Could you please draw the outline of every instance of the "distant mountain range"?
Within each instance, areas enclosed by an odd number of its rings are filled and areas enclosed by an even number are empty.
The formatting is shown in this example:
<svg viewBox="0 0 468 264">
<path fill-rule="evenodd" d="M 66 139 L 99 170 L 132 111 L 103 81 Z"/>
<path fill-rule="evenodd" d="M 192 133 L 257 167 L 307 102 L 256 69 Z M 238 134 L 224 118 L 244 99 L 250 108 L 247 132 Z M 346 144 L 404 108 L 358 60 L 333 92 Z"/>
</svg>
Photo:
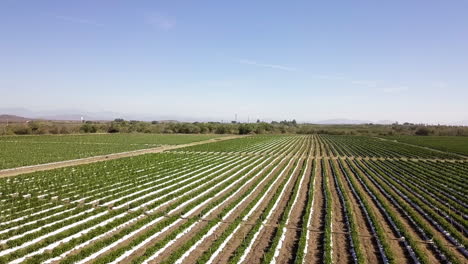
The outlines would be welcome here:
<svg viewBox="0 0 468 264">
<path fill-rule="evenodd" d="M 77 109 L 66 109 L 43 111 L 32 111 L 25 108 L 0 108 L 0 122 L 5 122 L 9 119 L 9 122 L 25 122 L 29 120 L 39 119 L 46 120 L 69 121 L 80 121 L 82 116 L 84 120 L 97 121 L 110 121 L 118 118 L 122 118 L 126 120 L 134 120 L 151 121 L 155 120 L 159 121 L 178 122 L 177 120 L 188 122 L 205 121 L 191 117 L 187 117 L 170 115 L 142 114 L 127 114 L 109 111 L 91 112 L 84 111 Z M 380 121 L 360 120 L 339 118 L 337 119 L 332 119 L 316 121 L 307 123 L 330 125 L 335 124 L 351 125 L 362 124 L 367 124 L 371 123 L 376 124 L 391 124 L 396 122 L 392 120 L 378 120 Z M 468 119 L 462 121 L 450 123 L 452 125 L 457 125 L 468 126 Z M 214 121 L 214 120 L 207 119 L 207 120 Z M 441 124 L 445 124 L 442 121 Z"/>
<path fill-rule="evenodd" d="M 189 122 L 201 121 L 191 117 L 184 117 L 169 115 L 143 114 L 127 114 L 109 111 L 91 112 L 75 109 L 64 109 L 45 111 L 34 111 L 24 108 L 0 108 L 0 115 L 5 116 L 5 123 L 8 116 L 11 116 L 10 121 L 14 119 L 14 116 L 19 121 L 25 119 L 22 121 L 32 120 L 36 120 L 69 121 L 80 121 L 82 116 L 84 120 L 91 121 L 111 121 L 120 118 L 127 120 L 154 121 L 158 121 L 164 123 L 175 123 L 179 122 L 178 120 Z"/>
<path fill-rule="evenodd" d="M 0 123 L 9 123 L 7 122 L 15 123 L 31 121 L 32 119 L 27 118 L 19 116 L 13 115 L 0 115 Z"/>
<path fill-rule="evenodd" d="M 347 124 L 351 125 L 362 124 L 367 124 L 371 123 L 376 124 L 391 124 L 395 123 L 395 121 L 387 120 L 381 120 L 376 122 L 367 120 L 362 120 L 342 119 L 328 119 L 330 120 L 326 120 L 315 122 L 317 124 Z"/>
<path fill-rule="evenodd" d="M 146 121 L 161 120 L 165 120 L 171 122 L 177 122 L 175 116 L 140 115 L 130 114 L 126 114 L 108 111 L 95 112 L 91 112 L 74 109 L 65 109 L 50 111 L 33 111 L 23 108 L 0 108 L 0 115 L 8 115 L 20 117 L 24 117 L 26 119 L 40 119 L 44 120 L 65 121 L 80 121 L 83 116 L 83 120 L 96 121 L 109 121 L 113 120 L 117 118 L 122 118 L 126 120 L 139 120 Z"/>
<path fill-rule="evenodd" d="M 95 121 L 100 120 L 111 120 L 122 117 L 120 114 L 112 112 L 103 112 L 95 113 L 85 112 L 75 109 L 65 109 L 54 111 L 33 111 L 23 108 L 0 108 L 0 114 L 5 114 L 12 115 L 29 118 L 30 119 L 58 120 L 73 121 L 80 121 L 82 116 L 86 120 L 91 120 Z"/>
</svg>

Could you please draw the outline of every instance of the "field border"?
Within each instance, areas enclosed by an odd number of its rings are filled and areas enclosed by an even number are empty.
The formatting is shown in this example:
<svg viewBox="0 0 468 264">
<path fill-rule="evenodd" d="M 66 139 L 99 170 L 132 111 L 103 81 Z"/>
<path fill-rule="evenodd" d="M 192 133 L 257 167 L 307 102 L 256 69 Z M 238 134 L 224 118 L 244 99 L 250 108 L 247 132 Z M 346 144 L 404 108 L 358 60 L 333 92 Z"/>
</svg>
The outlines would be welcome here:
<svg viewBox="0 0 468 264">
<path fill-rule="evenodd" d="M 169 150 L 204 144 L 222 141 L 239 138 L 246 137 L 248 136 L 234 135 L 229 136 L 218 137 L 202 141 L 187 143 L 188 144 L 172 145 L 162 145 L 157 147 L 145 149 L 123 152 L 94 156 L 84 158 L 61 161 L 54 162 L 34 165 L 25 166 L 0 170 L 0 178 L 14 176 L 22 174 L 35 172 L 39 171 L 43 171 L 72 166 L 87 164 L 104 161 L 136 156 L 151 153 L 158 153 Z"/>
<path fill-rule="evenodd" d="M 467 160 L 468 158 L 468 156 L 458 153 L 454 152 L 446 151 L 441 150 L 425 146 L 422 146 L 405 142 L 402 142 L 395 139 L 389 139 L 377 136 L 373 138 L 379 139 L 385 141 L 390 141 L 392 142 L 410 146 L 415 147 L 421 148 L 427 150 L 429 150 L 441 153 L 447 154 L 451 154 L 462 158 L 462 160 Z"/>
</svg>

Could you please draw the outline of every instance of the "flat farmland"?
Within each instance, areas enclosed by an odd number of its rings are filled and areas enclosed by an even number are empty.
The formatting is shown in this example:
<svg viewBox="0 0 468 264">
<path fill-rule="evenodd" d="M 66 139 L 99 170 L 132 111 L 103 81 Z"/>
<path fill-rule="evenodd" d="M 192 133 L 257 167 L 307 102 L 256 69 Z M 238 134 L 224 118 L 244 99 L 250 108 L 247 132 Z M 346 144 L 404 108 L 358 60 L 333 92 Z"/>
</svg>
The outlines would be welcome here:
<svg viewBox="0 0 468 264">
<path fill-rule="evenodd" d="M 456 136 L 394 136 L 390 137 L 384 137 L 388 139 L 424 147 L 427 147 L 443 151 L 450 152 L 458 153 L 463 155 L 468 156 L 468 137 Z"/>
<path fill-rule="evenodd" d="M 267 135 L 245 137 L 187 147 L 170 151 L 27 174 L 0 179 L 0 263 L 466 263 L 468 258 L 468 203 L 468 160 L 461 156 L 369 137 L 318 135 Z"/>
<path fill-rule="evenodd" d="M 219 137 L 216 135 L 181 135 L 159 134 L 91 134 L 89 135 L 49 135 L 27 136 L 0 136 L 0 170 L 3 169 L 61 161 L 114 153 L 144 149 L 157 147 L 163 145 L 177 145 L 206 140 Z"/>
</svg>

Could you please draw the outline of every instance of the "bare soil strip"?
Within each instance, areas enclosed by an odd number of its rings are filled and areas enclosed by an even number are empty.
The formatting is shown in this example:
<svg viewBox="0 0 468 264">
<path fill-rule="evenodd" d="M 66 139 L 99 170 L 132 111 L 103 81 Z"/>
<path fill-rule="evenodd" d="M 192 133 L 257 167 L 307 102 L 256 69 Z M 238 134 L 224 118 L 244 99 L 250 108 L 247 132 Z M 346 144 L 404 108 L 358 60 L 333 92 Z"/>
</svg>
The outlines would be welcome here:
<svg viewBox="0 0 468 264">
<path fill-rule="evenodd" d="M 443 241 L 446 243 L 447 247 L 446 247 L 456 258 L 460 260 L 460 263 L 463 263 L 466 259 L 460 251 L 450 243 L 450 241 L 440 232 L 426 219 L 422 216 L 415 209 L 411 209 L 413 210 L 418 214 L 426 227 L 434 234 L 434 238 L 437 238 L 438 240 Z M 405 205 L 411 206 L 409 203 L 399 197 L 399 195 L 393 190 L 391 190 L 389 194 L 396 198 L 401 200 Z M 430 244 L 424 242 L 420 244 L 422 244 L 426 245 L 428 249 L 429 247 L 430 249 Z"/>
<path fill-rule="evenodd" d="M 213 263 L 227 263 L 230 257 L 241 244 L 244 240 L 244 239 L 252 228 L 256 221 L 259 221 L 259 219 L 263 210 L 268 204 L 271 199 L 274 195 L 274 193 L 278 191 L 279 187 L 283 179 L 277 181 L 274 186 L 268 194 L 266 198 L 260 205 L 255 212 L 255 213 L 250 216 L 249 221 L 243 223 L 240 229 L 236 232 L 231 240 L 227 244 L 219 255 L 214 261 Z M 293 162 L 286 170 L 285 173 L 280 177 L 285 178 L 289 171 L 293 169 Z M 278 177 L 279 175 L 274 176 Z"/>
<path fill-rule="evenodd" d="M 351 204 L 359 234 L 360 234 L 359 238 L 364 257 L 368 263 L 379 263 L 380 261 L 378 248 L 374 242 L 372 233 L 370 232 L 370 228 L 367 224 L 363 210 L 356 199 L 352 194 L 351 189 L 341 172 L 342 171 L 337 170 L 337 178 L 339 176 L 344 189 L 344 195 L 348 194 L 348 197 Z M 342 164 L 347 167 L 346 163 Z"/>
<path fill-rule="evenodd" d="M 311 226 L 309 226 L 309 230 L 310 234 L 307 252 L 308 252 L 304 259 L 304 263 L 322 263 L 322 259 L 324 247 L 323 243 L 324 217 L 325 213 L 324 202 L 324 198 L 321 189 L 323 179 L 320 172 L 321 168 L 321 163 L 317 161 L 315 169 L 315 176 L 316 180 L 315 184 L 314 195 L 313 214 L 312 215 Z"/>
<path fill-rule="evenodd" d="M 397 243 L 399 244 L 398 240 L 396 240 L 390 228 L 385 221 L 380 213 L 375 213 L 376 217 L 381 220 L 382 226 L 385 231 L 389 236 L 388 242 L 392 248 L 392 252 L 394 252 L 396 260 L 403 258 L 405 254 L 400 252 L 395 244 Z M 439 261 L 431 249 L 429 244 L 425 243 L 421 243 L 417 244 L 422 251 L 426 252 L 426 256 L 431 263 L 438 263 Z M 413 227 L 405 217 L 399 217 L 406 230 L 410 233 L 412 237 L 419 241 L 420 237 L 416 232 Z M 363 178 L 364 182 L 365 182 L 371 191 L 378 193 L 379 191 L 373 184 L 372 182 L 365 178 Z M 392 205 L 386 198 L 384 198 L 389 206 L 396 215 L 400 215 L 397 208 Z M 365 193 L 360 184 L 358 184 L 358 188 Z M 367 199 L 371 200 L 371 199 L 366 192 Z M 376 206 L 374 212 L 379 212 Z M 368 203 L 373 206 L 374 206 L 374 203 Z M 347 165 L 345 162 L 344 164 L 346 167 Z M 401 243 L 399 247 L 401 248 Z"/>
<path fill-rule="evenodd" d="M 268 251 L 271 246 L 271 242 L 277 233 L 280 227 L 278 225 L 281 219 L 285 212 L 286 207 L 290 199 L 292 199 L 293 189 L 295 185 L 297 180 L 299 180 L 300 170 L 297 170 L 294 175 L 291 175 L 292 179 L 288 186 L 286 186 L 284 196 L 278 198 L 281 200 L 277 209 L 273 214 L 268 224 L 262 231 L 258 237 L 247 258 L 246 259 L 246 263 L 260 263 L 263 257 L 263 254 Z M 299 168 L 303 165 L 303 160 L 298 160 L 298 164 Z M 261 222 L 261 219 L 256 220 Z"/>
<path fill-rule="evenodd" d="M 209 223 L 206 221 L 200 221 L 194 229 L 190 232 L 177 240 L 178 241 L 168 248 L 159 256 L 151 261 L 153 263 L 158 263 L 162 262 L 181 246 L 198 233 L 204 227 Z M 225 230 L 229 225 L 229 223 L 233 222 L 245 208 L 254 197 L 261 194 L 262 188 L 267 184 L 267 180 L 261 184 L 261 188 L 260 188 L 250 195 L 253 198 L 248 199 L 244 203 L 237 205 L 235 210 L 233 214 L 231 214 L 229 218 L 225 220 L 225 224 L 221 225 L 221 230 Z M 189 263 L 196 263 L 196 259 L 206 250 L 210 250 L 209 245 L 219 236 L 220 230 L 217 230 L 212 236 L 205 241 L 202 245 L 185 259 L 184 262 Z M 241 192 L 240 192 L 235 196 L 223 202 L 221 207 L 216 210 L 209 215 L 205 220 L 217 221 L 216 216 L 220 214 L 224 208 L 233 202 L 245 193 L 253 185 L 255 181 L 254 181 L 243 187 Z M 276 168 L 273 172 L 266 177 L 271 178 L 277 173 L 279 173 L 280 168 Z M 196 216 L 202 209 L 202 208 L 193 213 L 191 217 Z M 261 177 L 265 177 L 264 174 L 256 177 L 258 178 Z M 142 254 L 145 252 L 141 252 Z"/>
<path fill-rule="evenodd" d="M 50 163 L 34 165 L 8 169 L 0 170 L 0 177 L 6 177 L 15 176 L 20 174 L 29 173 L 54 169 L 98 162 L 128 157 L 138 156 L 139 155 L 151 153 L 157 153 L 169 150 L 176 149 L 203 144 L 221 141 L 243 137 L 243 136 L 232 135 L 232 136 L 221 137 L 202 141 L 185 144 L 177 145 L 165 145 L 154 148 L 145 149 L 104 155 L 95 156 L 86 158 L 62 161 Z"/>
<path fill-rule="evenodd" d="M 209 204 L 206 204 L 195 211 L 189 216 L 185 218 L 181 217 L 180 222 L 161 234 L 159 236 L 145 244 L 145 245 L 134 252 L 129 256 L 123 260 L 119 262 L 123 264 L 130 263 L 135 259 L 143 255 L 147 249 L 153 246 L 164 239 L 169 235 L 178 229 L 183 225 L 191 218 L 196 218 L 203 210 Z M 172 245 L 161 254 L 156 260 L 166 257 L 171 254 L 166 252 L 171 252 L 187 239 L 191 239 L 189 238 L 200 231 L 204 226 L 209 223 L 206 221 L 197 221 L 196 226 L 192 229 L 190 233 L 178 239 L 176 243 Z M 113 251 L 119 248 L 125 246 L 135 239 L 144 234 L 154 227 L 149 227 L 145 230 L 143 230 L 131 238 L 126 240 L 115 248 Z M 211 218 L 215 217 L 227 206 L 231 203 L 234 198 L 222 202 L 219 208 L 214 211 L 210 214 Z M 171 213 L 171 215 L 166 215 L 167 217 L 181 215 L 181 211 L 184 209 L 182 208 L 178 210 Z M 213 197 L 215 197 L 211 202 L 219 201 L 220 197 L 217 196 L 221 193 L 219 192 Z M 243 187 L 243 192 L 247 190 L 253 183 L 249 183 L 248 185 Z M 253 173 L 253 170 L 248 170 L 250 171 L 244 172 L 245 175 Z M 166 207 L 162 207 L 157 211 L 164 211 Z M 220 191 L 223 192 L 232 187 L 230 186 L 225 189 Z M 104 253 L 102 256 L 108 254 L 112 251 Z"/>
<path fill-rule="evenodd" d="M 326 162 L 326 175 L 328 178 L 328 182 L 330 186 L 332 197 L 331 202 L 332 200 L 333 222 L 333 230 L 331 230 L 333 233 L 333 259 L 335 263 L 350 263 L 350 256 L 348 246 L 347 234 L 348 230 L 345 224 L 342 205 L 339 198 L 335 184 L 328 162 Z"/>
<path fill-rule="evenodd" d="M 209 237 L 195 250 L 184 260 L 184 263 L 196 263 L 197 259 L 206 251 L 211 250 L 210 247 L 213 242 L 228 228 L 230 223 L 234 222 L 239 216 L 244 209 L 249 205 L 253 199 L 262 194 L 263 191 L 269 180 L 277 176 L 281 169 L 281 165 L 267 175 L 268 179 L 260 185 L 260 187 L 254 192 L 250 194 L 248 199 L 244 202 L 236 206 L 234 213 L 229 216 L 223 224 L 218 228 L 214 234 Z M 246 187 L 238 196 L 242 196 L 249 187 Z M 226 201 L 227 203 L 235 201 L 238 197 L 234 197 L 230 200 Z M 280 164 L 283 164 L 288 161 L 284 161 Z M 248 185 L 251 186 L 253 183 Z M 261 177 L 266 177 L 262 175 Z"/>
<path fill-rule="evenodd" d="M 308 187 L 310 183 L 311 177 L 310 178 L 313 160 L 314 159 L 309 160 L 308 168 L 304 175 L 305 179 L 303 183 L 302 187 L 299 191 L 299 196 L 296 205 L 290 210 L 292 210 L 287 228 L 289 228 L 286 234 L 285 241 L 281 250 L 278 258 L 276 263 L 293 263 L 296 254 L 298 249 L 299 240 L 301 235 L 301 230 L 302 226 L 308 224 L 302 222 L 305 211 L 305 207 L 307 203 L 307 197 Z"/>
<path fill-rule="evenodd" d="M 382 214 L 374 203 L 375 202 L 373 202 L 368 203 L 373 207 L 373 211 L 374 211 L 377 218 L 388 238 L 387 242 L 390 246 L 391 249 L 394 254 L 395 260 L 398 263 L 402 262 L 400 263 L 406 262 L 409 260 L 406 255 L 403 248 L 403 244 L 401 243 L 400 242 L 398 238 L 396 238 L 390 226 L 387 222 Z M 369 201 L 372 201 L 371 197 L 359 186 L 358 188 L 360 188 L 363 192 L 367 198 L 365 198 Z"/>
<path fill-rule="evenodd" d="M 180 222 L 164 232 L 159 235 L 158 237 L 151 241 L 141 248 L 137 250 L 128 257 L 118 263 L 131 263 L 133 259 L 138 257 L 144 254 L 146 249 L 154 245 L 162 240 L 182 225 L 186 223 L 188 219 L 193 217 L 206 207 L 202 207 L 190 216 L 186 218 L 179 218 Z M 131 237 L 123 241 L 117 245 L 111 250 L 103 253 L 96 257 L 96 259 L 104 257 L 109 254 L 120 248 L 124 247 L 128 245 L 135 239 L 143 235 L 147 232 L 151 230 L 155 226 L 151 226 L 143 230 L 142 230 Z M 104 240 L 121 231 L 122 230 L 116 230 L 116 231 L 104 237 L 97 242 Z M 167 205 L 160 208 L 155 212 L 164 211 L 166 207 L 171 205 Z M 71 253 L 70 255 L 74 255 L 79 254 L 82 248 Z M 220 211 L 217 210 L 211 214 L 215 215 Z M 84 248 L 93 247 L 93 244 L 91 244 Z M 89 262 L 89 263 L 93 263 L 94 260 Z M 59 262 L 57 260 L 54 264 Z M 207 222 L 203 222 L 204 225 Z"/>
</svg>

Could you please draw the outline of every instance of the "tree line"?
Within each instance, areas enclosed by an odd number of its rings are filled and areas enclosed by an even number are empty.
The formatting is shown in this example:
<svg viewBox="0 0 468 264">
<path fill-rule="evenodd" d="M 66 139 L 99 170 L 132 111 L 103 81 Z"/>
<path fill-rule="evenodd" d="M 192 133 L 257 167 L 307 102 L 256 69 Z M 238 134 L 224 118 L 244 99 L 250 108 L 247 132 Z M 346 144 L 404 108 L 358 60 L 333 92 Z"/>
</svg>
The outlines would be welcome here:
<svg viewBox="0 0 468 264">
<path fill-rule="evenodd" d="M 171 134 L 175 133 L 192 134 L 239 134 L 243 135 L 254 134 L 322 134 L 345 135 L 362 135 L 381 136 L 404 135 L 415 135 L 424 136 L 428 135 L 441 136 L 468 136 L 468 127 L 460 126 L 446 126 L 440 125 L 434 126 L 430 126 L 422 124 L 414 124 L 410 123 L 386 125 L 367 124 L 359 125 L 332 125 L 300 124 L 293 120 L 288 120 L 268 122 L 263 122 L 259 120 L 255 123 L 243 123 L 233 122 L 229 123 L 211 122 L 161 122 L 155 121 L 151 122 L 117 119 L 111 122 L 101 122 L 87 121 L 83 123 L 43 121 L 33 121 L 26 123 L 0 124 L 0 134 L 5 135 L 73 134 L 82 133 L 164 133 Z"/>
</svg>

